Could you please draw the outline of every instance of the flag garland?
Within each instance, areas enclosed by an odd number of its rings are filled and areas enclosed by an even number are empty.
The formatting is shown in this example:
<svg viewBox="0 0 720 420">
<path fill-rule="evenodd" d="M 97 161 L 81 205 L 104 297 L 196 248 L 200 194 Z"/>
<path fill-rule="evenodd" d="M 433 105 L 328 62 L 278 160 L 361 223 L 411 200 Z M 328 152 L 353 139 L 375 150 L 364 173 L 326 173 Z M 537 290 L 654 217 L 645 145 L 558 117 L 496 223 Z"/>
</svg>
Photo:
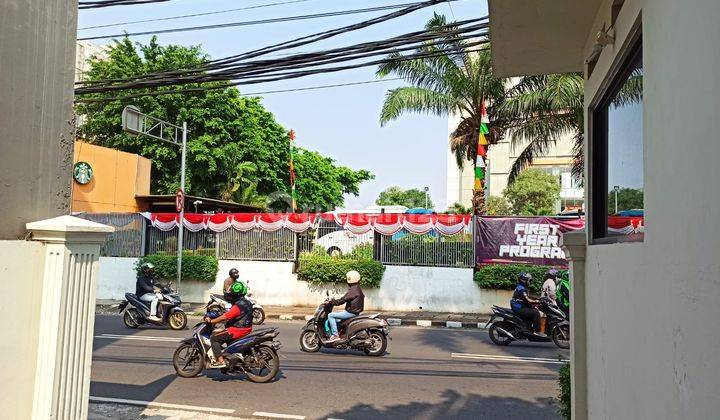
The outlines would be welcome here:
<svg viewBox="0 0 720 420">
<path fill-rule="evenodd" d="M 296 174 L 294 165 L 295 149 L 295 134 L 294 130 L 290 130 L 289 134 L 289 145 L 290 151 L 289 168 L 290 178 L 291 198 L 292 210 L 294 213 L 297 209 L 297 196 L 295 184 L 296 182 Z"/>
<path fill-rule="evenodd" d="M 476 161 L 474 177 L 474 189 L 477 191 L 484 189 L 486 176 L 486 167 L 487 147 L 489 144 L 485 135 L 489 134 L 488 122 L 486 108 L 484 102 L 483 102 L 481 110 L 481 122 L 479 130 L 479 135 L 477 149 Z"/>
</svg>

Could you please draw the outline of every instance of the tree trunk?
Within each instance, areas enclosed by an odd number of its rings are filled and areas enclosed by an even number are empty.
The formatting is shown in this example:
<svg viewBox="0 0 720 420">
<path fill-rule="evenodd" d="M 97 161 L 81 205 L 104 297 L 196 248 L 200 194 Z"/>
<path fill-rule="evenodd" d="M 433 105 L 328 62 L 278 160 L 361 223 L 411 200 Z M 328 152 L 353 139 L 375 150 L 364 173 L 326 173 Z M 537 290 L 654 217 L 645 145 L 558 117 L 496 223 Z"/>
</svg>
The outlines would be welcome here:
<svg viewBox="0 0 720 420">
<path fill-rule="evenodd" d="M 478 189 L 473 190 L 472 204 L 473 208 L 473 214 L 478 216 L 485 215 L 487 210 L 486 208 L 484 188 Z"/>
</svg>

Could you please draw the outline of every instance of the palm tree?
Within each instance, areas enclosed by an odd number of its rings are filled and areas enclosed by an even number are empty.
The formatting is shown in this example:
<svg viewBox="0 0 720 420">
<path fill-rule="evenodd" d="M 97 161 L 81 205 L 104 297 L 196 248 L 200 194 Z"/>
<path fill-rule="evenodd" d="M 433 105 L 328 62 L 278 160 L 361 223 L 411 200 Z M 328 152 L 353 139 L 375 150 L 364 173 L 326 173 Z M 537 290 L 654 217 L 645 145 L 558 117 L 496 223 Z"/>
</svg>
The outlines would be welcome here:
<svg viewBox="0 0 720 420">
<path fill-rule="evenodd" d="M 248 161 L 239 163 L 236 167 L 234 174 L 228 178 L 227 184 L 222 189 L 220 193 L 220 198 L 225 201 L 235 201 L 243 194 L 238 194 L 239 191 L 243 193 L 243 185 L 247 188 L 253 186 L 253 180 L 252 176 L 257 170 L 255 163 Z"/>
<path fill-rule="evenodd" d="M 578 75 L 527 76 L 517 80 L 499 78 L 492 73 L 490 46 L 479 50 L 467 48 L 467 43 L 443 32 L 452 31 L 444 16 L 435 15 L 425 26 L 429 30 L 435 28 L 444 42 L 424 45 L 417 53 L 446 52 L 445 54 L 412 60 L 403 59 L 400 54 L 391 54 L 389 62 L 380 66 L 377 73 L 381 78 L 391 74 L 404 78 L 411 86 L 401 87 L 388 91 L 379 119 L 383 125 L 407 112 L 431 114 L 441 116 L 460 115 L 460 123 L 450 136 L 450 147 L 460 168 L 467 159 L 475 163 L 483 105 L 486 109 L 489 132 L 487 139 L 491 148 L 507 133 L 516 137 L 515 142 L 526 141 L 527 144 L 513 168 L 512 177 L 565 133 L 571 132 L 582 146 L 583 79 Z M 485 214 L 484 190 L 474 190 L 472 203 L 474 214 Z"/>
</svg>

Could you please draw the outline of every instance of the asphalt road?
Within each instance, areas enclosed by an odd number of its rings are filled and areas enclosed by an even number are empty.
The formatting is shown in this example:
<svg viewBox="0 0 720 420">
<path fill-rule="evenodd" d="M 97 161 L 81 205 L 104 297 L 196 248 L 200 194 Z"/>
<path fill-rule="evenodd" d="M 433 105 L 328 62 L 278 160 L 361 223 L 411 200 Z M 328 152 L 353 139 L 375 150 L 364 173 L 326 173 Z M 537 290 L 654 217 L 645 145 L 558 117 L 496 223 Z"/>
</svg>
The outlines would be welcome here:
<svg viewBox="0 0 720 420">
<path fill-rule="evenodd" d="M 98 315 L 96 319 L 92 371 L 91 396 L 218 408 L 238 416 L 251 417 L 257 412 L 274 413 L 316 419 L 477 419 L 558 418 L 553 398 L 557 393 L 557 370 L 560 364 L 537 359 L 569 359 L 568 353 L 548 343 L 514 343 L 506 347 L 494 346 L 483 330 L 458 330 L 412 327 L 393 328 L 387 356 L 374 358 L 353 351 L 327 351 L 311 354 L 301 352 L 298 344 L 301 322 L 272 322 L 267 325 L 280 327 L 281 355 L 281 373 L 275 381 L 267 384 L 254 384 L 241 377 L 225 376 L 214 370 L 194 379 L 178 378 L 174 372 L 170 358 L 180 339 L 189 336 L 190 331 L 173 331 L 152 327 L 136 330 L 126 329 L 119 317 Z"/>
</svg>

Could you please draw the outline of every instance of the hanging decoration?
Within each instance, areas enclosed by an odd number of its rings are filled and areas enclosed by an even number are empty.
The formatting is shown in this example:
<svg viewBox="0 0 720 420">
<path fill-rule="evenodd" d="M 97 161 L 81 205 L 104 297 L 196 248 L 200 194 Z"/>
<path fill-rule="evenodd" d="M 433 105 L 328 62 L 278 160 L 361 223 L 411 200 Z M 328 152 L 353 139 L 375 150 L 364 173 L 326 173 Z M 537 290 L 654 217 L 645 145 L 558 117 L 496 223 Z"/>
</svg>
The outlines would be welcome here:
<svg viewBox="0 0 720 420">
<path fill-rule="evenodd" d="M 483 190 L 485 185 L 486 173 L 486 163 L 487 151 L 486 147 L 490 144 L 485 136 L 489 133 L 488 122 L 489 124 L 484 100 L 481 107 L 481 122 L 479 131 L 474 179 L 474 189 L 477 191 Z"/>
<path fill-rule="evenodd" d="M 291 194 L 292 210 L 294 213 L 297 209 L 297 202 L 296 185 L 295 187 L 296 180 L 296 176 L 294 164 L 295 150 L 295 140 L 296 136 L 294 130 L 291 129 L 289 133 L 289 143 L 290 153 L 289 166 L 290 180 Z"/>
</svg>

